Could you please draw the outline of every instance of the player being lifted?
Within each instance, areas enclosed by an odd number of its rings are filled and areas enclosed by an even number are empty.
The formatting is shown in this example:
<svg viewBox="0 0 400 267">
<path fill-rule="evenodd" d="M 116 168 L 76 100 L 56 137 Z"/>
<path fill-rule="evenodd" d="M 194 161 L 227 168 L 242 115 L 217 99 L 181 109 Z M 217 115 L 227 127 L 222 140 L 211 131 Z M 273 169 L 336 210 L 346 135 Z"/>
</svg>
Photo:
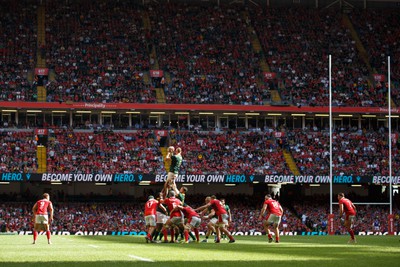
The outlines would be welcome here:
<svg viewBox="0 0 400 267">
<path fill-rule="evenodd" d="M 356 213 L 356 208 L 354 204 L 349 199 L 345 198 L 345 197 L 344 193 L 339 193 L 338 196 L 339 206 L 339 210 L 340 214 L 339 215 L 339 219 L 342 219 L 343 214 L 345 214 L 344 225 L 352 238 L 349 241 L 349 243 L 356 243 L 356 240 L 354 235 L 354 231 L 352 230 L 355 219 Z"/>
<path fill-rule="evenodd" d="M 196 211 L 201 211 L 208 208 L 208 207 L 212 207 L 218 217 L 218 221 L 216 227 L 217 238 L 215 241 L 216 243 L 220 243 L 221 236 L 221 232 L 222 232 L 228 236 L 230 240 L 229 243 L 233 243 L 236 241 L 235 240 L 231 234 L 226 228 L 225 226 L 228 224 L 228 220 L 229 216 L 227 212 L 221 202 L 221 201 L 217 200 L 215 196 L 211 196 L 213 197 L 206 197 L 206 201 L 205 199 L 206 204 L 196 209 Z"/>
<path fill-rule="evenodd" d="M 268 236 L 269 243 L 271 243 L 273 240 L 271 233 L 270 232 L 269 227 L 271 224 L 273 228 L 273 232 L 275 233 L 275 243 L 279 243 L 280 238 L 279 237 L 279 230 L 278 228 L 280 224 L 282 215 L 283 214 L 283 210 L 279 202 L 273 199 L 272 198 L 270 194 L 265 195 L 265 200 L 259 216 L 259 220 L 262 220 L 263 224 L 265 230 Z M 265 217 L 263 221 L 262 219 L 266 210 L 268 213 L 266 217 Z"/>
<path fill-rule="evenodd" d="M 48 193 L 44 193 L 43 195 L 43 199 L 37 201 L 34 205 L 32 210 L 33 212 L 34 229 L 33 234 L 33 240 L 34 238 L 33 244 L 36 244 L 37 237 L 38 235 L 38 231 L 46 231 L 47 241 L 48 239 L 48 244 L 51 244 L 51 235 L 50 231 L 49 226 L 53 220 L 53 213 L 54 211 L 52 203 L 50 200 L 50 197 Z"/>
<path fill-rule="evenodd" d="M 176 148 L 176 151 L 173 146 L 169 146 L 167 154 L 165 160 L 171 164 L 168 172 L 166 181 L 164 186 L 163 193 L 166 194 L 167 189 L 169 189 L 175 181 L 175 180 L 178 176 L 179 172 L 183 159 L 181 153 L 182 151 L 180 147 Z"/>
</svg>

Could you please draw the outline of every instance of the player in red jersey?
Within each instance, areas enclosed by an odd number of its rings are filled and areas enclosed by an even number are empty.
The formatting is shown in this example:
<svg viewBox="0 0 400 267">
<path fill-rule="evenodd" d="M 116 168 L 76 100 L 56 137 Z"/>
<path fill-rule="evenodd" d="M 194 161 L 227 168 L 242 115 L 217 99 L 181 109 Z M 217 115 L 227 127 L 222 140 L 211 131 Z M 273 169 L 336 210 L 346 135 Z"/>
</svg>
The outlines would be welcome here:
<svg viewBox="0 0 400 267">
<path fill-rule="evenodd" d="M 152 235 L 154 230 L 156 226 L 156 212 L 158 207 L 159 207 L 166 212 L 165 207 L 163 207 L 152 195 L 148 197 L 148 201 L 145 204 L 145 213 L 144 211 L 145 220 L 147 231 L 146 242 L 149 242 L 156 243 L 156 241 L 152 240 Z"/>
<path fill-rule="evenodd" d="M 339 217 L 341 220 L 344 213 L 345 213 L 344 225 L 352 238 L 349 241 L 349 243 L 356 243 L 356 240 L 354 235 L 353 226 L 355 220 L 356 212 L 356 208 L 354 204 L 349 199 L 345 198 L 345 197 L 344 193 L 338 193 L 339 207 L 340 212 Z"/>
<path fill-rule="evenodd" d="M 168 242 L 167 237 L 167 229 L 170 229 L 171 235 L 171 243 L 174 243 L 175 235 L 175 227 L 182 227 L 183 224 L 182 215 L 180 211 L 175 209 L 176 206 L 182 205 L 181 201 L 175 197 L 175 191 L 170 191 L 169 194 L 169 198 L 165 199 L 161 198 L 160 202 L 165 204 L 170 212 L 170 217 L 167 221 L 163 227 L 164 241 L 164 242 Z"/>
<path fill-rule="evenodd" d="M 202 217 L 204 219 L 210 219 L 210 220 L 207 225 L 207 231 L 205 237 L 205 239 L 201 242 L 203 242 L 207 243 L 208 241 L 209 236 L 216 232 L 216 225 L 218 222 L 218 216 L 215 215 L 215 211 L 210 207 L 207 209 L 203 209 L 205 210 L 201 211 L 200 215 L 207 213 L 207 215 Z"/>
<path fill-rule="evenodd" d="M 51 235 L 50 231 L 49 226 L 53 220 L 53 211 L 54 213 L 52 202 L 50 201 L 50 197 L 48 193 L 44 193 L 43 195 L 43 199 L 37 201 L 33 207 L 32 212 L 33 210 L 34 218 L 33 217 L 34 224 L 33 238 L 34 238 L 33 244 L 36 244 L 37 237 L 38 235 L 38 231 L 46 231 L 46 235 L 48 240 L 48 244 L 51 244 Z"/>
<path fill-rule="evenodd" d="M 217 238 L 215 241 L 216 243 L 220 243 L 221 233 L 221 231 L 228 236 L 230 240 L 229 243 L 233 243 L 236 241 L 235 240 L 229 231 L 225 226 L 228 225 L 229 216 L 224 206 L 215 196 L 210 196 L 212 197 L 206 197 L 205 202 L 207 203 L 206 204 L 196 209 L 195 211 L 201 211 L 210 207 L 215 211 L 215 213 L 218 217 L 218 221 L 216 225 L 216 228 Z"/>
<path fill-rule="evenodd" d="M 174 210 L 180 210 L 184 216 L 187 220 L 186 224 L 184 226 L 184 231 L 185 243 L 189 243 L 189 231 L 193 228 L 196 237 L 196 241 L 199 242 L 199 232 L 198 227 L 199 227 L 201 223 L 201 219 L 199 214 L 192 208 L 189 206 L 185 206 L 179 205 L 174 208 Z"/>
<path fill-rule="evenodd" d="M 279 243 L 280 239 L 279 234 L 279 230 L 278 228 L 280 224 L 282 215 L 283 214 L 283 210 L 280 204 L 280 203 L 273 199 L 272 198 L 270 194 L 265 195 L 265 200 L 259 216 L 259 220 L 263 220 L 262 219 L 266 210 L 268 213 L 266 217 L 264 218 L 263 223 L 264 228 L 268 236 L 269 242 L 270 244 L 273 240 L 273 239 L 268 226 L 272 225 L 273 229 L 274 234 L 275 232 L 275 243 Z"/>
</svg>

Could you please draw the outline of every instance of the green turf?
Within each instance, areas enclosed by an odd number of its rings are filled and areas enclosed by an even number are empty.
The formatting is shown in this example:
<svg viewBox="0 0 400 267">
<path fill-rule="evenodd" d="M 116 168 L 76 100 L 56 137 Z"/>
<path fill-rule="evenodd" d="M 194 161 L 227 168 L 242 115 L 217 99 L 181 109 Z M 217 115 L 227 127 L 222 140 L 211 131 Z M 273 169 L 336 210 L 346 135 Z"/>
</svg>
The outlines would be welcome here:
<svg viewBox="0 0 400 267">
<path fill-rule="evenodd" d="M 375 266 L 398 266 L 400 262 L 400 236 L 359 236 L 357 245 L 347 244 L 348 236 L 283 236 L 280 244 L 266 243 L 266 236 L 237 237 L 237 242 L 229 245 L 226 240 L 219 244 L 211 243 L 165 244 L 145 244 L 144 237 L 130 236 L 52 236 L 53 244 L 48 246 L 46 236 L 39 236 L 37 245 L 32 245 L 32 236 L 0 236 L 0 266 L 8 267 L 21 266 L 27 267 L 34 266 L 46 267 L 101 266 L 177 266 L 181 267 L 186 266 L 245 266 L 249 267 L 256 266 L 316 266 L 320 267 L 331 266 L 339 267 L 346 266 L 356 267 Z"/>
</svg>

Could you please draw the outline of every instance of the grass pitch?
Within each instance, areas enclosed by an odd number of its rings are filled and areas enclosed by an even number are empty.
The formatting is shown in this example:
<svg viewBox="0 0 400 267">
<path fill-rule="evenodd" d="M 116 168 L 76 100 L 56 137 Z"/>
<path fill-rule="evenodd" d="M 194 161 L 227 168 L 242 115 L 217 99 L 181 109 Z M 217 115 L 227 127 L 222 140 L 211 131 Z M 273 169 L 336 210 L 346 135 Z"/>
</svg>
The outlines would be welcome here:
<svg viewBox="0 0 400 267">
<path fill-rule="evenodd" d="M 201 266 L 245 266 L 249 267 L 258 266 L 335 266 L 349 266 L 354 267 L 377 266 L 397 266 L 400 262 L 400 236 L 361 236 L 357 237 L 358 244 L 347 244 L 349 236 L 282 236 L 280 244 L 268 243 L 265 236 L 258 236 L 236 237 L 236 243 L 230 244 L 223 240 L 219 245 L 212 242 L 206 243 L 172 244 L 146 244 L 143 236 L 52 236 L 53 245 L 48 245 L 45 236 L 39 236 L 36 245 L 32 245 L 32 236 L 0 236 L 0 267 L 11 267 L 21 266 L 26 267 L 36 266 L 45 267 L 66 267 L 81 266 L 85 267 L 112 266 L 172 266 L 188 266 L 192 267 Z"/>
</svg>

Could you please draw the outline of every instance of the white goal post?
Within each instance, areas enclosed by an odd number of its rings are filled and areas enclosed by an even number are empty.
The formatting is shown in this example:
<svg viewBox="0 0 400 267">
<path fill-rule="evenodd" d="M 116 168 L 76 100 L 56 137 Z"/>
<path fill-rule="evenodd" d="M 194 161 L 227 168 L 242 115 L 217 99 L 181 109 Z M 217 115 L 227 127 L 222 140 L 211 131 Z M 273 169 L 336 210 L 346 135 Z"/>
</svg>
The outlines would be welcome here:
<svg viewBox="0 0 400 267">
<path fill-rule="evenodd" d="M 394 235 L 394 219 L 393 210 L 392 171 L 392 145 L 391 108 L 391 79 L 390 60 L 390 56 L 388 56 L 388 118 L 388 128 L 389 156 L 389 178 L 390 182 L 389 187 L 389 202 L 382 203 L 370 202 L 354 202 L 355 205 L 389 205 L 388 226 L 389 232 L 388 230 L 389 235 Z M 329 174 L 330 180 L 330 213 L 328 216 L 328 233 L 332 235 L 334 232 L 334 222 L 335 216 L 333 210 L 333 204 L 337 205 L 339 202 L 333 202 L 333 184 L 332 145 L 333 118 L 332 113 L 332 57 L 333 56 L 329 55 L 329 119 L 329 142 L 330 164 Z"/>
</svg>

